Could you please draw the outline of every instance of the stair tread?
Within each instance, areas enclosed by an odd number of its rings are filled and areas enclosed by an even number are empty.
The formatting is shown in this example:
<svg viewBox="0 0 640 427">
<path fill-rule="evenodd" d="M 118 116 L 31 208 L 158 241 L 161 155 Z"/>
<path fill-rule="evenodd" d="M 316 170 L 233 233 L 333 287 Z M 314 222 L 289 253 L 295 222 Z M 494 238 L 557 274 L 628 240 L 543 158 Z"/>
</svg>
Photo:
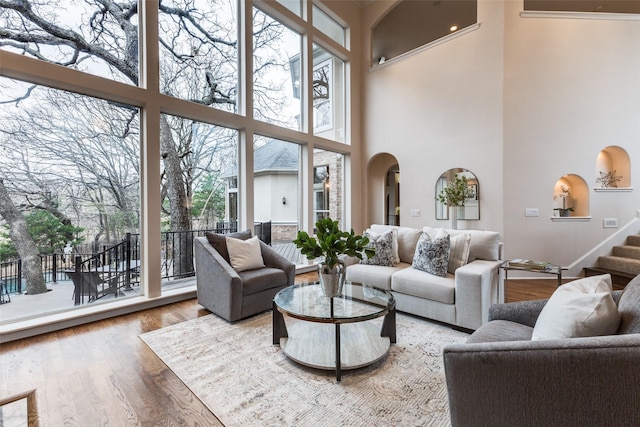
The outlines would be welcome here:
<svg viewBox="0 0 640 427">
<path fill-rule="evenodd" d="M 628 258 L 633 259 L 640 259 L 640 246 L 622 245 L 624 246 L 614 246 L 612 250 L 612 255 L 618 257 Z"/>
<path fill-rule="evenodd" d="M 618 271 L 622 271 L 633 274 L 640 274 L 640 259 L 628 258 L 616 256 L 608 255 L 606 256 L 600 256 L 598 259 L 598 266 Z"/>
<path fill-rule="evenodd" d="M 623 277 L 631 279 L 635 277 L 637 275 L 636 274 L 624 272 L 622 271 L 614 270 L 602 267 L 584 267 L 584 270 L 586 270 L 600 273 L 605 274 L 609 274 Z"/>
</svg>

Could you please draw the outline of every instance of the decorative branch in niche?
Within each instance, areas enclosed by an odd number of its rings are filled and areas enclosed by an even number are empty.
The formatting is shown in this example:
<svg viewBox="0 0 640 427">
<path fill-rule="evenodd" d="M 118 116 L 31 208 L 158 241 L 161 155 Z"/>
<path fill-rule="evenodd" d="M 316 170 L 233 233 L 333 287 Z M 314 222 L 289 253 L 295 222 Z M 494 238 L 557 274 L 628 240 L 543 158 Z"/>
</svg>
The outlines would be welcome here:
<svg viewBox="0 0 640 427">
<path fill-rule="evenodd" d="M 600 171 L 600 177 L 596 179 L 596 183 L 597 182 L 601 183 L 601 188 L 617 188 L 617 182 L 621 181 L 622 176 L 616 176 L 616 170 L 611 171 L 607 172 Z"/>
</svg>

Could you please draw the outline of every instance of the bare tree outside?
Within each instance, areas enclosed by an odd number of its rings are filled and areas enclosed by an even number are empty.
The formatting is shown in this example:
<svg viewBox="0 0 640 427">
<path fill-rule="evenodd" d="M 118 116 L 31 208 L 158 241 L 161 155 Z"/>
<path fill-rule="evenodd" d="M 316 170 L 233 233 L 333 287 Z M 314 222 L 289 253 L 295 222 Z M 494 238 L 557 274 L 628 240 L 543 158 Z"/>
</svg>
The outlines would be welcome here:
<svg viewBox="0 0 640 427">
<path fill-rule="evenodd" d="M 63 220 L 83 228 L 86 240 L 109 241 L 138 230 L 140 197 L 140 111 L 136 108 L 0 77 L 0 120 L 7 125 L 0 129 L 0 149 L 7 154 L 0 162 L 0 171 L 6 196 L 0 201 L 4 222 L 19 229 L 21 218 L 32 209 L 46 209 Z M 0 48 L 133 85 L 139 82 L 137 1 L 88 0 L 84 1 L 22 1 L 0 0 Z M 168 95 L 231 112 L 237 112 L 238 65 L 237 14 L 235 0 L 200 1 L 196 0 L 177 0 L 159 2 L 161 90 Z M 174 116 L 161 115 L 160 146 L 162 162 L 162 207 L 168 230 L 179 232 L 193 229 L 193 195 L 208 192 L 197 214 L 199 219 L 207 215 L 207 209 L 220 213 L 211 201 L 219 200 L 222 189 L 219 173 L 237 164 L 237 132 Z M 288 62 L 286 51 L 279 48 L 284 27 L 255 9 L 254 37 L 258 40 L 256 51 L 268 48 L 271 54 L 254 56 L 256 81 L 271 83 L 256 85 L 255 108 L 276 118 L 285 106 L 281 91 L 287 86 L 281 81 L 264 79 L 271 74 L 281 75 Z M 191 252 L 179 251 L 174 254 L 174 273 L 194 271 Z M 29 248 L 33 241 L 27 233 L 10 234 L 16 247 Z M 186 233 L 181 237 L 178 247 L 190 247 L 191 236 Z M 23 262 L 31 249 L 24 249 Z M 40 288 L 33 283 L 34 294 Z"/>
</svg>

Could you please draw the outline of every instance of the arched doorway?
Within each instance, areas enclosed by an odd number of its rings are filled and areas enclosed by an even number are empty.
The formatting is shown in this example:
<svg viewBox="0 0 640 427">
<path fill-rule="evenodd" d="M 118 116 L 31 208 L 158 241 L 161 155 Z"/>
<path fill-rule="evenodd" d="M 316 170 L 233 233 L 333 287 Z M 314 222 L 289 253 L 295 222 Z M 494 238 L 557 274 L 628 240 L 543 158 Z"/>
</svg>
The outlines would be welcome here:
<svg viewBox="0 0 640 427">
<path fill-rule="evenodd" d="M 387 170 L 385 182 L 385 225 L 400 225 L 400 172 L 397 164 Z"/>
<path fill-rule="evenodd" d="M 400 190 L 400 169 L 398 160 L 392 155 L 387 153 L 379 153 L 370 159 L 368 164 L 366 173 L 367 181 L 367 213 L 366 224 L 384 224 L 399 225 L 401 217 Z"/>
</svg>

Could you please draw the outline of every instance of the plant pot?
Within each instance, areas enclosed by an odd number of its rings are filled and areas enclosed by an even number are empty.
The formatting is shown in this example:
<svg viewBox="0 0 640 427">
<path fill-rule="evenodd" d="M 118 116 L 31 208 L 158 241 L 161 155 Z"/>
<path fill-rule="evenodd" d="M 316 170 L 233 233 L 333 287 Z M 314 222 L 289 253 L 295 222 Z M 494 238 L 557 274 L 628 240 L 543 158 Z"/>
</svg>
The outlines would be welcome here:
<svg viewBox="0 0 640 427">
<path fill-rule="evenodd" d="M 560 209 L 559 212 L 560 217 L 569 217 L 571 211 L 568 209 Z"/>
<path fill-rule="evenodd" d="M 457 221 L 458 207 L 456 206 L 450 206 L 448 207 L 449 213 L 449 228 L 452 230 L 457 230 Z"/>
<path fill-rule="evenodd" d="M 318 265 L 319 280 L 323 293 L 326 297 L 336 297 L 341 295 L 346 276 L 346 269 L 345 264 L 341 261 L 337 261 L 339 262 L 332 267 L 321 261 Z"/>
</svg>

